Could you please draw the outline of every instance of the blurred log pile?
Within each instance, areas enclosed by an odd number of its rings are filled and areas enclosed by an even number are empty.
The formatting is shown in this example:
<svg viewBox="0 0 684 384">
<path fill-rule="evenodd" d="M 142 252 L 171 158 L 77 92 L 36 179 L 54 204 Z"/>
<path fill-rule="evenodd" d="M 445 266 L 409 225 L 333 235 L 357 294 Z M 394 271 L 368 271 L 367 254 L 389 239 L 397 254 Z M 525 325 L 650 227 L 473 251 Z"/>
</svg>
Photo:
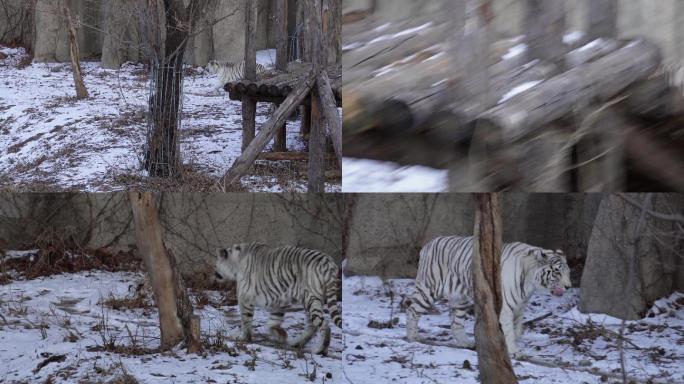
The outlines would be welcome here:
<svg viewBox="0 0 684 384">
<path fill-rule="evenodd" d="M 347 19 L 352 21 L 343 25 L 344 156 L 395 162 L 404 165 L 423 165 L 450 171 L 451 191 L 516 190 L 545 192 L 638 190 L 642 188 L 684 191 L 684 177 L 678 175 L 684 167 L 684 140 L 675 138 L 681 130 L 675 122 L 684 120 L 684 102 L 681 90 L 670 86 L 658 45 L 644 39 L 618 40 L 616 28 L 607 28 L 618 11 L 607 5 L 612 0 L 592 0 L 597 12 L 610 12 L 601 17 L 607 24 L 596 23 L 597 15 L 592 13 L 588 32 L 566 35 L 562 0 L 528 1 L 527 25 L 534 20 L 543 20 L 544 27 L 527 27 L 526 35 L 513 38 L 495 38 L 488 26 L 491 16 L 483 7 L 478 14 L 478 25 L 475 30 L 462 18 L 439 15 L 389 23 L 377 21 L 371 14 Z M 489 53 L 476 57 L 483 42 Z"/>
</svg>

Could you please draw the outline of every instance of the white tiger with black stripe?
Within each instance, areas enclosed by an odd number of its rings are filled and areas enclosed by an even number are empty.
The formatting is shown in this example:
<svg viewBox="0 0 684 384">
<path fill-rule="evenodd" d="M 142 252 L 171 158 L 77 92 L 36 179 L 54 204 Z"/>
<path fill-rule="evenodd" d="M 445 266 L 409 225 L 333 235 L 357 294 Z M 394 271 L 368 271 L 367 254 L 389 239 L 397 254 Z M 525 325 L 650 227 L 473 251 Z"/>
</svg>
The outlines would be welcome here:
<svg viewBox="0 0 684 384">
<path fill-rule="evenodd" d="M 284 314 L 283 309 L 293 303 L 302 303 L 308 315 L 308 325 L 305 331 L 292 345 L 296 348 L 303 348 L 318 331 L 323 331 L 322 343 L 315 349 L 314 353 L 326 355 L 330 342 L 330 328 L 324 314 L 324 305 L 329 309 L 330 317 L 337 327 L 341 327 L 341 315 L 337 300 L 339 281 L 338 275 L 339 269 L 332 257 L 322 252 L 292 246 L 272 247 L 259 243 L 234 244 L 231 248 L 218 249 L 215 278 L 219 281 L 231 280 L 236 282 L 238 303 L 242 322 L 242 337 L 246 342 L 252 339 L 252 322 L 255 305 L 270 311 L 269 332 L 281 345 L 287 342 L 287 333 L 281 326 Z"/>
<path fill-rule="evenodd" d="M 466 337 L 463 321 L 468 309 L 473 305 L 473 287 L 471 275 L 471 266 L 473 246 L 473 237 L 446 236 L 436 238 L 428 242 L 421 250 L 414 292 L 405 303 L 407 307 L 407 338 L 411 341 L 418 340 L 418 324 L 420 316 L 430 309 L 435 301 L 446 298 L 449 302 L 452 335 L 458 346 L 473 348 L 474 342 Z M 499 319 L 509 353 L 514 356 L 518 355 L 516 341 L 523 332 L 523 312 L 533 292 L 539 289 L 547 289 L 556 296 L 562 296 L 566 289 L 571 287 L 570 272 L 565 256 L 560 250 L 553 251 L 518 242 L 503 244 L 501 260 L 501 271 L 503 304 Z"/>
<path fill-rule="evenodd" d="M 223 88 L 225 84 L 239 80 L 244 79 L 244 68 L 245 64 L 244 61 L 238 63 L 226 62 L 220 62 L 213 60 L 206 65 L 207 70 L 210 74 L 218 76 L 215 89 L 217 91 Z M 261 76 L 266 72 L 266 68 L 263 65 L 256 63 L 256 71 L 257 77 Z"/>
</svg>

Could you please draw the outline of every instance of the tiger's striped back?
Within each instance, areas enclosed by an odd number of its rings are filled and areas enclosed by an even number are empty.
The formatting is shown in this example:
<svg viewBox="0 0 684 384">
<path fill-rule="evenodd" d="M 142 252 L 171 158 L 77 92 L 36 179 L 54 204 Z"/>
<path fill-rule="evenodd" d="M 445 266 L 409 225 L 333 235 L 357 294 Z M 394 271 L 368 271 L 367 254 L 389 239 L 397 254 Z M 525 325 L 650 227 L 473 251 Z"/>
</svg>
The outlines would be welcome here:
<svg viewBox="0 0 684 384">
<path fill-rule="evenodd" d="M 211 61 L 207 65 L 207 70 L 212 74 L 218 75 L 219 81 L 223 84 L 244 79 L 245 62 L 244 61 L 236 63 Z M 267 71 L 263 65 L 256 63 L 256 70 L 257 78 Z"/>
<path fill-rule="evenodd" d="M 254 301 L 258 306 L 269 308 L 284 307 L 294 302 L 304 303 L 309 295 L 319 298 L 329 309 L 330 317 L 337 326 L 341 328 L 341 315 L 337 301 L 337 295 L 339 283 L 338 273 L 339 268 L 331 257 L 323 252 L 291 246 L 277 247 L 273 248 L 260 243 L 242 244 L 242 256 L 238 265 L 229 266 L 225 264 L 226 268 L 237 269 L 238 299 Z M 313 308 L 311 316 L 323 322 L 324 316 L 322 310 L 318 308 Z"/>
</svg>

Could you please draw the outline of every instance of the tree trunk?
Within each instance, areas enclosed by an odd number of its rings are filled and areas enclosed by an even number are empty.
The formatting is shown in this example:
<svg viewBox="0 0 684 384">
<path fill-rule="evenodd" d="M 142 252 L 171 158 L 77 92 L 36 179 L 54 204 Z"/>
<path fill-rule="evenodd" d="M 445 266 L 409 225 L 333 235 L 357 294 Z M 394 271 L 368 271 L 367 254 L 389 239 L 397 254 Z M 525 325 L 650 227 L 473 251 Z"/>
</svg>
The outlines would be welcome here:
<svg viewBox="0 0 684 384">
<path fill-rule="evenodd" d="M 563 37 L 565 30 L 565 0 L 526 0 L 526 6 L 525 25 L 528 44 L 529 46 L 528 55 L 528 62 L 537 59 L 557 65 L 557 73 L 562 71 L 562 59 L 565 52 L 565 47 L 563 41 Z"/>
<path fill-rule="evenodd" d="M 276 69 L 283 71 L 287 70 L 288 56 L 288 1 L 285 0 L 275 1 L 275 19 L 276 27 L 275 29 L 277 34 L 276 41 Z M 286 122 L 278 131 L 274 139 L 274 152 L 283 152 L 287 150 L 286 135 Z"/>
<path fill-rule="evenodd" d="M 161 336 L 161 350 L 169 350 L 185 339 L 187 343 L 189 353 L 196 353 L 202 350 L 199 340 L 199 321 L 193 314 L 193 309 L 182 279 L 177 269 L 174 256 L 168 251 L 164 243 L 163 236 L 158 214 L 157 200 L 153 194 L 148 192 L 129 192 L 129 198 L 132 208 L 135 225 L 136 243 L 147 272 L 153 289 L 155 301 L 158 307 Z"/>
<path fill-rule="evenodd" d="M 256 34 L 258 14 L 258 2 L 254 0 L 245 0 L 245 57 L 244 78 L 253 82 L 256 81 Z M 242 126 L 243 130 L 242 143 L 242 148 L 243 152 L 247 148 L 254 138 L 256 125 L 255 121 L 256 109 L 256 99 L 245 95 L 242 100 Z"/>
<path fill-rule="evenodd" d="M 77 21 L 74 22 L 67 4 L 63 8 L 63 15 L 65 19 L 70 43 L 70 54 L 72 69 L 76 92 L 77 99 L 85 99 L 89 97 L 88 93 L 83 80 L 80 63 L 80 53 L 77 36 L 78 36 L 78 28 Z"/>
<path fill-rule="evenodd" d="M 186 8 L 182 0 L 172 1 L 164 1 L 162 9 L 157 8 L 161 3 L 151 1 L 143 11 L 140 22 L 142 32 L 148 46 L 148 54 L 151 59 L 153 88 L 150 98 L 150 108 L 151 124 L 145 159 L 145 167 L 150 176 L 165 177 L 178 175 L 180 160 L 178 144 L 178 131 L 180 124 L 182 80 L 183 76 L 182 70 L 183 58 L 191 25 L 198 13 L 200 6 L 197 1 L 190 1 Z M 160 28 L 166 28 L 165 41 L 159 41 L 162 34 Z"/>
<path fill-rule="evenodd" d="M 499 319 L 502 303 L 500 267 L 500 260 L 502 245 L 502 232 L 501 213 L 498 194 L 475 194 L 476 207 L 474 233 L 476 243 L 474 247 L 472 265 L 472 273 L 476 319 L 475 326 L 475 337 L 480 379 L 484 383 L 500 383 L 504 384 L 517 383 L 500 326 Z"/>
<path fill-rule="evenodd" d="M 325 121 L 323 118 L 320 102 L 320 97 L 316 88 L 313 88 L 311 94 L 311 129 L 309 137 L 309 156 L 307 186 L 307 192 L 320 193 L 325 192 L 324 185 L 325 177 L 324 173 L 325 165 L 325 150 L 326 138 Z M 320 0 L 307 0 L 306 25 L 305 29 L 309 47 L 310 47 L 310 58 L 313 65 L 313 71 L 316 75 L 321 71 L 327 69 L 327 51 L 324 50 L 323 43 L 323 35 L 325 31 L 322 30 L 321 4 Z"/>
<path fill-rule="evenodd" d="M 591 41 L 598 38 L 617 38 L 618 0 L 589 0 L 588 19 L 588 36 Z"/>
</svg>

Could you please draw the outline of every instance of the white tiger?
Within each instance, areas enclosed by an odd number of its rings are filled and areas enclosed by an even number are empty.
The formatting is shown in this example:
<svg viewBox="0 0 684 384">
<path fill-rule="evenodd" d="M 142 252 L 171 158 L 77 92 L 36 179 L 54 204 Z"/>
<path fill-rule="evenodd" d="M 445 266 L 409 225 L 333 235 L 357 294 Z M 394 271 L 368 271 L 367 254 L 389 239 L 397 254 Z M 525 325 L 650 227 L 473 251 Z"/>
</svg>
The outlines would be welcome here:
<svg viewBox="0 0 684 384">
<path fill-rule="evenodd" d="M 281 326 L 284 314 L 282 309 L 293 303 L 302 303 L 308 315 L 308 325 L 305 331 L 292 345 L 297 348 L 304 347 L 319 330 L 323 330 L 322 343 L 315 349 L 315 353 L 326 355 L 330 340 L 330 328 L 324 316 L 324 304 L 329 308 L 330 317 L 337 326 L 341 328 L 341 315 L 337 302 L 337 295 L 339 282 L 338 273 L 339 269 L 330 255 L 317 251 L 290 246 L 273 247 L 258 243 L 235 244 L 230 248 L 218 250 L 215 276 L 220 282 L 227 279 L 237 282 L 237 293 L 242 323 L 242 338 L 247 341 L 251 340 L 254 306 L 262 307 L 270 311 L 269 332 L 281 344 L 287 343 L 287 333 Z"/>
<path fill-rule="evenodd" d="M 465 336 L 463 320 L 473 301 L 473 286 L 471 276 L 471 265 L 473 245 L 473 237 L 448 236 L 436 238 L 430 241 L 421 249 L 419 264 L 414 293 L 406 300 L 407 310 L 407 338 L 411 341 L 418 340 L 418 324 L 420 316 L 430 308 L 437 299 L 449 299 L 452 335 L 459 346 L 471 347 L 475 344 Z M 514 356 L 518 353 L 515 340 L 522 334 L 523 313 L 527 303 L 533 292 L 538 289 L 547 289 L 557 296 L 562 296 L 566 289 L 571 287 L 570 272 L 565 256 L 560 250 L 552 251 L 522 243 L 516 242 L 503 245 L 501 260 L 501 271 L 503 303 L 499 319 L 509 353 Z"/>
<path fill-rule="evenodd" d="M 207 70 L 210 74 L 218 76 L 216 83 L 215 91 L 218 91 L 223 88 L 225 84 L 239 80 L 244 79 L 244 68 L 245 64 L 244 61 L 238 63 L 224 62 L 220 62 L 213 60 L 206 65 Z M 262 65 L 257 63 L 256 68 L 257 78 L 266 72 L 266 68 Z"/>
</svg>

